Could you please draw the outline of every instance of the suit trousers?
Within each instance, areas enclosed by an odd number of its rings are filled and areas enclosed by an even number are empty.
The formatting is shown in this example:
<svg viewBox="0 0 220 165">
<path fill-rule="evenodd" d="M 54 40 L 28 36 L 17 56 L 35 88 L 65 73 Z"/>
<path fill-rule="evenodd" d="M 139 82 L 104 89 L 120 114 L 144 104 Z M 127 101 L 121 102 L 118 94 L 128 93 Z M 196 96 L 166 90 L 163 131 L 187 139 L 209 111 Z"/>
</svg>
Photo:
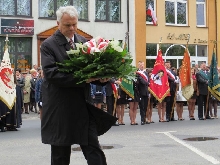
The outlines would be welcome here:
<svg viewBox="0 0 220 165">
<path fill-rule="evenodd" d="M 114 115 L 116 114 L 113 114 L 114 110 L 114 108 L 115 98 L 113 94 L 110 96 L 106 96 L 106 102 L 107 108 L 107 112 L 112 115 Z"/>
<path fill-rule="evenodd" d="M 88 136 L 88 145 L 80 145 L 81 148 L 88 165 L 107 165 L 106 160 L 104 153 L 101 148 L 99 143 L 97 134 L 96 127 L 94 120 L 92 121 L 90 121 Z M 71 150 L 71 146 L 57 146 L 51 145 L 51 165 L 69 165 L 70 163 Z"/>
<path fill-rule="evenodd" d="M 198 118 L 203 118 L 203 111 L 205 116 L 206 111 L 207 97 L 207 95 L 202 95 L 200 94 L 197 99 L 199 100 L 197 100 L 198 102 Z M 208 111 L 209 113 L 208 109 L 207 112 L 206 117 L 210 115 L 209 114 Z"/>
<path fill-rule="evenodd" d="M 146 113 L 148 105 L 148 96 L 141 96 L 141 99 L 139 103 L 140 113 L 141 118 L 141 122 L 145 122 L 146 120 Z"/>
<path fill-rule="evenodd" d="M 171 97 L 170 95 L 169 98 L 167 102 L 166 103 L 166 119 L 170 120 L 173 119 L 174 119 L 174 111 L 173 109 L 174 105 L 173 107 L 174 101 L 175 93 L 176 92 L 172 91 L 170 93 Z"/>
</svg>

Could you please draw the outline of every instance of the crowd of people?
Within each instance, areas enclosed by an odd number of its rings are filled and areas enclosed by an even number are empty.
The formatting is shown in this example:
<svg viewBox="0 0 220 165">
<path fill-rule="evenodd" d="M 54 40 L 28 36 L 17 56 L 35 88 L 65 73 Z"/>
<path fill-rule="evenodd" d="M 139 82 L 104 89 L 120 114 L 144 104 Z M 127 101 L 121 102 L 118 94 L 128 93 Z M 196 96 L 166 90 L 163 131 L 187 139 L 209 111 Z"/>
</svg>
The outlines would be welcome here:
<svg viewBox="0 0 220 165">
<path fill-rule="evenodd" d="M 17 128 L 20 128 L 22 124 L 22 113 L 28 114 L 31 112 L 40 114 L 41 118 L 42 102 L 41 86 L 43 79 L 43 72 L 41 68 L 36 65 L 35 64 L 31 70 L 27 68 L 27 69 L 23 70 L 23 71 L 19 68 L 14 70 L 14 82 L 16 85 L 16 100 L 14 105 L 12 109 L 10 110 L 1 99 L 0 104 L 0 126 L 1 132 L 10 131 L 17 131 Z"/>
<path fill-rule="evenodd" d="M 136 118 L 138 106 L 140 110 L 141 125 L 153 123 L 152 118 L 152 109 L 155 104 L 158 109 L 159 122 L 164 122 L 175 121 L 174 114 L 176 108 L 178 120 L 184 120 L 183 113 L 183 106 L 184 102 L 188 102 L 189 116 L 191 120 L 195 120 L 194 110 L 196 101 L 198 105 L 198 120 L 217 118 L 217 105 L 218 101 L 212 96 L 208 98 L 208 81 L 209 73 L 205 63 L 201 64 L 200 69 L 192 68 L 192 76 L 194 89 L 194 93 L 189 100 L 184 100 L 181 94 L 181 83 L 178 77 L 178 70 L 171 68 L 171 63 L 166 60 L 165 65 L 168 74 L 169 92 L 161 102 L 157 102 L 157 97 L 152 95 L 149 91 L 150 80 L 152 72 L 150 69 L 144 69 L 144 62 L 139 61 L 135 80 L 132 81 L 133 95 L 129 95 L 121 86 L 121 80 L 114 78 L 109 79 L 95 78 L 90 78 L 88 81 L 78 84 L 78 80 L 74 78 L 71 73 L 60 72 L 57 64 L 68 58 L 66 52 L 74 48 L 74 43 L 84 43 L 88 40 L 82 36 L 76 33 L 78 20 L 78 13 L 74 6 L 65 6 L 58 9 L 56 13 L 58 29 L 55 33 L 44 41 L 41 46 L 41 57 L 42 70 L 35 65 L 33 69 L 22 72 L 17 68 L 15 72 L 15 82 L 17 91 L 16 103 L 21 103 L 15 105 L 10 111 L 3 108 L 0 109 L 1 125 L 1 130 L 17 130 L 22 123 L 21 113 L 40 113 L 41 119 L 41 131 L 42 143 L 51 145 L 51 158 L 50 160 L 52 165 L 70 165 L 71 145 L 79 143 L 86 160 L 89 165 L 106 165 L 107 161 L 98 141 L 98 137 L 108 131 L 113 124 L 116 126 L 121 125 L 125 125 L 124 120 L 124 109 L 128 105 L 131 125 L 138 125 Z M 160 77 L 167 72 L 159 72 L 154 78 L 156 83 L 160 84 Z M 104 101 L 106 104 L 106 109 L 107 113 L 100 110 Z M 4 103 L 0 101 L 0 107 L 4 107 Z M 211 112 L 214 106 L 214 113 Z"/>
<path fill-rule="evenodd" d="M 168 80 L 170 89 L 169 95 L 168 95 L 160 102 L 152 95 L 148 89 L 152 73 L 152 69 L 144 69 L 144 62 L 140 61 L 139 60 L 137 72 L 139 71 L 148 78 L 145 78 L 139 74 L 136 74 L 136 80 L 133 82 L 134 98 L 131 98 L 120 85 L 121 81 L 118 79 L 112 78 L 104 87 L 92 85 L 91 92 L 92 98 L 94 105 L 100 108 L 103 104 L 102 108 L 111 114 L 116 116 L 119 119 L 115 126 L 121 125 L 125 125 L 123 118 L 124 118 L 124 114 L 125 108 L 129 108 L 130 125 L 138 125 L 138 122 L 136 121 L 137 109 L 140 108 L 141 125 L 153 123 L 152 118 L 152 109 L 155 107 L 158 111 L 158 116 L 159 122 L 180 121 L 184 120 L 183 112 L 183 108 L 185 105 L 188 109 L 188 114 L 189 120 L 195 120 L 198 116 L 198 120 L 213 119 L 218 119 L 217 112 L 218 101 L 208 90 L 209 71 L 209 67 L 205 63 L 201 63 L 200 67 L 196 66 L 191 68 L 191 79 L 193 87 L 194 92 L 190 99 L 186 100 L 182 95 L 181 84 L 179 76 L 179 69 L 172 67 L 170 62 L 166 61 L 164 65 L 167 71 Z M 114 89 L 112 86 L 112 84 L 116 85 L 117 89 L 117 95 L 115 95 Z M 194 113 L 196 105 L 198 105 L 198 114 Z M 174 118 L 175 113 L 177 117 Z M 103 97 L 104 99 L 104 105 L 103 102 Z"/>
</svg>

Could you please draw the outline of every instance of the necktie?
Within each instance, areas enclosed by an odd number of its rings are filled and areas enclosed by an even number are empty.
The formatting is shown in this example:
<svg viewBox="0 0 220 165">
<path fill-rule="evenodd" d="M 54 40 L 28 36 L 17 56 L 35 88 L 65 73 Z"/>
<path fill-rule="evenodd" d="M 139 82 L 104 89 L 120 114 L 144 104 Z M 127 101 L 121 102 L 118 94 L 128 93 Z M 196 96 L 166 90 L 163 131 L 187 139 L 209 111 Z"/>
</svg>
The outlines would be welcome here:
<svg viewBox="0 0 220 165">
<path fill-rule="evenodd" d="M 74 43 L 72 39 L 71 40 L 70 38 L 69 43 L 71 47 L 71 49 L 74 49 L 75 45 L 74 47 Z"/>
</svg>

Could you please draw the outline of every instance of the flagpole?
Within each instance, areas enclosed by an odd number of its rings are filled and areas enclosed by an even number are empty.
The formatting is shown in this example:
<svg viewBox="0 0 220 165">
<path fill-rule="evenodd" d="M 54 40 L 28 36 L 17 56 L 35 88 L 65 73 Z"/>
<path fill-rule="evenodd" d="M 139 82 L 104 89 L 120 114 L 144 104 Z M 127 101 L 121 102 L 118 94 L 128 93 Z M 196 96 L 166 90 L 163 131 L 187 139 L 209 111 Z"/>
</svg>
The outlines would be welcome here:
<svg viewBox="0 0 220 165">
<path fill-rule="evenodd" d="M 204 120 L 205 119 L 206 121 L 206 118 L 208 111 L 209 106 L 208 106 L 210 94 L 209 89 L 208 92 L 206 103 L 206 107 Z M 214 45 L 213 48 L 213 52 L 215 52 L 216 45 L 217 41 L 215 40 L 213 41 Z"/>
<path fill-rule="evenodd" d="M 179 88 L 178 89 L 179 85 L 180 84 L 176 84 L 176 87 L 174 97 L 174 101 L 173 102 L 171 111 L 170 116 L 170 121 L 172 117 L 172 116 L 174 112 L 174 108 L 176 103 L 176 99 L 177 91 Z M 188 45 L 190 38 L 190 34 L 188 34 L 188 37 L 186 47 L 187 52 L 188 50 Z M 181 66 L 182 66 L 182 65 L 181 64 Z"/>
<path fill-rule="evenodd" d="M 161 49 L 162 37 L 160 38 L 159 47 L 159 51 Z"/>
</svg>

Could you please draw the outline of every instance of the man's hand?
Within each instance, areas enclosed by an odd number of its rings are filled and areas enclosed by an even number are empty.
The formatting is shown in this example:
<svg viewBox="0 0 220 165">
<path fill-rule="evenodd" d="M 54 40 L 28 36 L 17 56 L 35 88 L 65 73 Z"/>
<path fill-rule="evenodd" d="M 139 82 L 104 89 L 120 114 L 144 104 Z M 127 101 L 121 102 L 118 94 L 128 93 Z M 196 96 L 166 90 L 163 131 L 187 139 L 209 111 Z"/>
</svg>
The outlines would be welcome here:
<svg viewBox="0 0 220 165">
<path fill-rule="evenodd" d="M 101 83 L 104 83 L 110 80 L 110 78 L 91 78 L 87 80 L 86 83 L 88 83 L 99 80 Z"/>
<path fill-rule="evenodd" d="M 110 80 L 110 78 L 103 78 L 102 80 L 102 78 L 98 80 L 102 83 L 104 83 Z"/>
<path fill-rule="evenodd" d="M 98 78 L 91 78 L 87 80 L 86 83 L 89 83 L 100 79 Z"/>
<path fill-rule="evenodd" d="M 119 85 L 120 83 L 121 85 L 121 81 L 118 80 L 114 82 Z"/>
</svg>

